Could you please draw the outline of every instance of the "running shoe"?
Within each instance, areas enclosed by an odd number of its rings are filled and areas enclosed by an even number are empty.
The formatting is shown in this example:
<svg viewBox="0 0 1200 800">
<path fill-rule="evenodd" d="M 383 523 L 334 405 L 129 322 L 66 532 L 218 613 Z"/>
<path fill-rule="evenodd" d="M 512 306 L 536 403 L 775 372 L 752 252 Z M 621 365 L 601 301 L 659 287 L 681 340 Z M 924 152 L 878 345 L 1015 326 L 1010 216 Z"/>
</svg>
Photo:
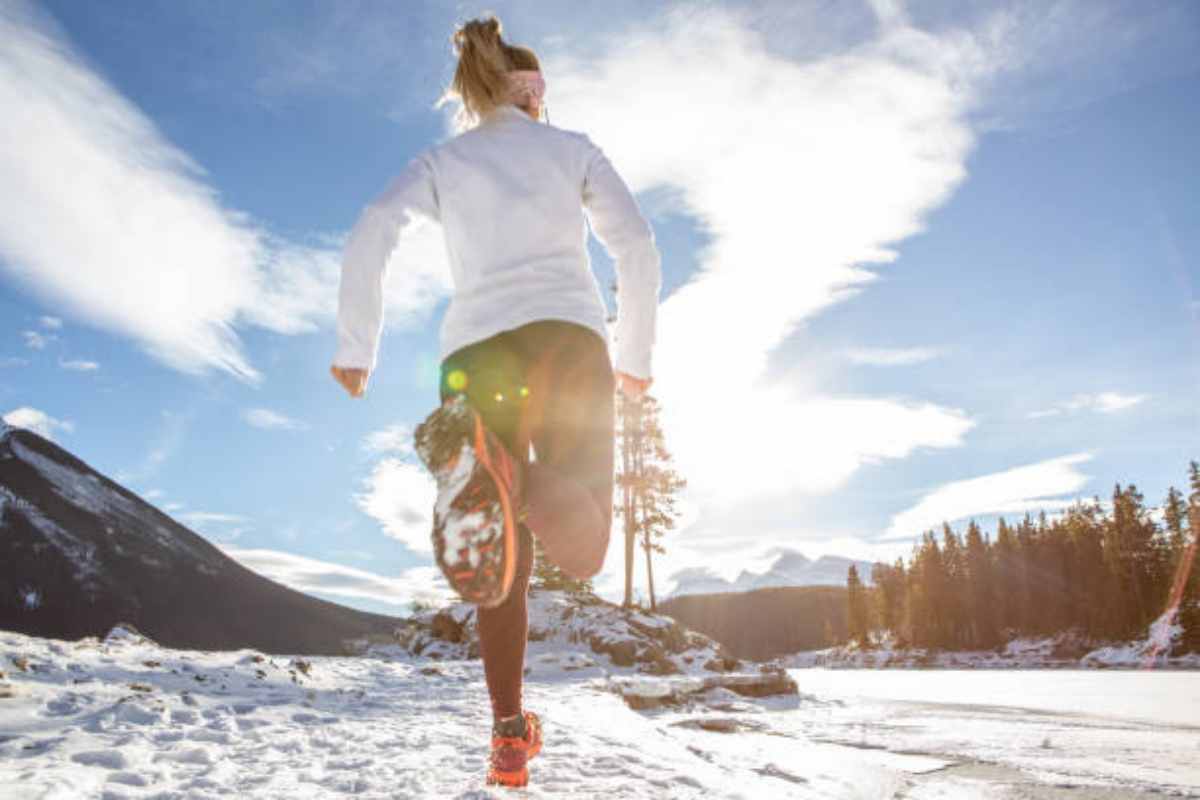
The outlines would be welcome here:
<svg viewBox="0 0 1200 800">
<path fill-rule="evenodd" d="M 435 560 L 452 588 L 465 600 L 489 608 L 503 603 L 512 585 L 516 567 L 517 500 L 520 494 L 520 466 L 497 436 L 484 425 L 481 417 L 461 393 L 450 397 L 414 430 L 414 449 L 437 482 L 438 492 L 434 510 L 432 541 Z"/>
<path fill-rule="evenodd" d="M 522 787 L 528 784 L 529 774 L 527 762 L 541 751 L 542 743 L 542 727 L 540 719 L 534 712 L 524 711 L 523 716 L 525 729 L 523 734 L 518 734 L 514 731 L 493 730 L 487 783 L 513 787 Z"/>
</svg>

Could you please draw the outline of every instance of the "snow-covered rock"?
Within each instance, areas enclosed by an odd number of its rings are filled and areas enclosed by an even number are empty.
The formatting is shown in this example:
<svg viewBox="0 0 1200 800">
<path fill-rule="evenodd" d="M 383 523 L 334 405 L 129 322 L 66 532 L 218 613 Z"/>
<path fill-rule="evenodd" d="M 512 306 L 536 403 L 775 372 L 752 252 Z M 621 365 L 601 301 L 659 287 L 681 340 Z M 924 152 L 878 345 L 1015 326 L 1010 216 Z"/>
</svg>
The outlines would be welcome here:
<svg viewBox="0 0 1200 800">
<path fill-rule="evenodd" d="M 736 671 L 742 664 L 716 642 L 668 618 L 635 609 L 626 609 L 595 596 L 533 589 L 529 596 L 529 646 L 538 653 L 571 653 L 578 665 L 588 657 L 593 665 L 603 663 L 612 668 L 630 668 L 642 674 L 665 675 Z M 396 630 L 394 638 L 370 637 L 355 641 L 359 653 L 381 656 L 396 652 L 436 660 L 468 659 L 480 657 L 475 622 L 475 606 L 458 602 L 447 607 L 421 611 L 403 622 Z"/>
</svg>

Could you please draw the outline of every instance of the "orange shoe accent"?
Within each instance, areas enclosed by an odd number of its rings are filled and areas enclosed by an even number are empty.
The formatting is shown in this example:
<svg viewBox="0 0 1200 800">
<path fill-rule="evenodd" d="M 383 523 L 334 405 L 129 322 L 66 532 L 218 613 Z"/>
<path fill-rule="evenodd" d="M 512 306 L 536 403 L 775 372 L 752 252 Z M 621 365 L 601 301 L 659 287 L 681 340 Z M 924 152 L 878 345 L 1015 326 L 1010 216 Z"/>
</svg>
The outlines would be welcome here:
<svg viewBox="0 0 1200 800">
<path fill-rule="evenodd" d="M 513 787 L 523 787 L 527 785 L 529 777 L 527 762 L 542 750 L 542 729 L 539 717 L 534 712 L 524 711 L 527 729 L 525 738 L 493 736 L 491 742 L 491 755 L 487 783 Z"/>
<path fill-rule="evenodd" d="M 502 489 L 498 493 L 504 519 L 504 548 L 503 571 L 499 596 L 494 602 L 479 604 L 486 608 L 499 606 L 506 599 L 515 577 L 516 563 L 516 526 L 509 494 L 513 487 L 510 479 L 504 481 L 497 466 L 491 459 L 486 440 L 486 435 L 481 416 L 477 412 L 474 416 L 475 429 L 474 446 L 478 461 L 483 465 L 493 480 Z"/>
</svg>

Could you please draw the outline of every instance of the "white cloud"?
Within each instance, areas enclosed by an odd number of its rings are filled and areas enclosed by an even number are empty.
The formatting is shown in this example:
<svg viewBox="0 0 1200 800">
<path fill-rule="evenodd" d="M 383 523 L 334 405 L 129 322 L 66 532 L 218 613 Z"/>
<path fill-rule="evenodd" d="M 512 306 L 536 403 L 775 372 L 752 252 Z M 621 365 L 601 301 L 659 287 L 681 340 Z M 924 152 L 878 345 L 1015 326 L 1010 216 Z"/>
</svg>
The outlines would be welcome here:
<svg viewBox="0 0 1200 800">
<path fill-rule="evenodd" d="M 308 427 L 307 423 L 293 419 L 281 413 L 265 408 L 251 408 L 243 411 L 243 419 L 250 425 L 265 429 L 280 429 L 291 430 L 304 429 Z"/>
<path fill-rule="evenodd" d="M 365 480 L 366 490 L 355 494 L 354 499 L 364 513 L 381 523 L 386 534 L 398 540 L 415 553 L 431 554 L 432 511 L 437 491 L 435 481 L 422 466 L 395 458 L 385 458 L 374 465 L 370 476 Z"/>
<path fill-rule="evenodd" d="M 61 318 L 46 315 L 41 317 L 40 316 L 40 321 L 43 326 L 49 329 L 62 329 L 62 322 Z"/>
<path fill-rule="evenodd" d="M 216 541 L 232 541 L 253 528 L 249 525 L 250 519 L 242 515 L 217 512 L 189 511 L 173 513 L 174 518 L 178 521 L 209 539 Z"/>
<path fill-rule="evenodd" d="M 1091 453 L 1075 453 L 990 474 L 944 484 L 925 496 L 914 506 L 895 515 L 883 540 L 918 537 L 927 529 L 940 530 L 943 521 L 952 523 L 974 515 L 997 514 L 1022 514 L 1027 511 L 1061 509 L 1072 504 L 1078 497 L 1062 498 L 1064 494 L 1078 492 L 1091 478 L 1076 469 L 1076 465 L 1091 460 Z"/>
<path fill-rule="evenodd" d="M 25 340 L 26 346 L 31 349 L 44 350 L 48 343 L 57 339 L 57 336 L 50 334 L 44 334 L 37 331 L 30 330 L 26 330 L 21 332 Z"/>
<path fill-rule="evenodd" d="M 1150 396 L 1146 394 L 1125 395 L 1115 392 L 1102 392 L 1095 394 L 1077 394 L 1068 400 L 1046 409 L 1030 412 L 1027 416 L 1031 418 L 1041 418 L 1085 411 L 1094 411 L 1100 413 L 1113 413 L 1133 407 L 1145 401 Z"/>
<path fill-rule="evenodd" d="M 224 552 L 248 568 L 286 586 L 302 592 L 370 600 L 401 606 L 416 600 L 439 603 L 451 598 L 451 593 L 438 569 L 434 566 L 410 568 L 395 576 L 386 576 L 364 570 L 286 552 L 266 549 L 248 549 L 218 544 Z"/>
<path fill-rule="evenodd" d="M 74 423 L 70 421 L 57 419 L 42 411 L 28 406 L 24 406 L 11 410 L 3 415 L 3 421 L 11 425 L 28 429 L 51 441 L 55 441 L 55 432 L 59 431 L 70 433 L 74 431 Z"/>
<path fill-rule="evenodd" d="M 396 423 L 366 435 L 362 447 L 368 453 L 379 454 L 393 452 L 405 455 L 413 455 L 412 432 L 412 427 L 404 423 Z"/>
<path fill-rule="evenodd" d="M 59 29 L 39 10 L 21 1 L 0 6 L 0 157 L 0 263 L 18 281 L 96 327 L 129 337 L 160 362 L 190 374 L 218 369 L 250 382 L 262 377 L 245 356 L 237 326 L 248 324 L 287 334 L 315 331 L 329 324 L 335 311 L 340 250 L 331 239 L 289 243 L 273 236 L 245 214 L 222 206 L 202 167 L 166 139 L 154 124 L 75 54 Z M 426 318 L 435 299 L 449 292 L 450 278 L 439 229 L 426 224 L 392 254 L 405 267 L 389 270 L 385 299 L 389 327 Z M 31 347 L 44 347 L 45 341 L 25 333 Z"/>
<path fill-rule="evenodd" d="M 915 364 L 931 360 L 943 355 L 943 351 L 937 348 L 923 347 L 911 348 L 853 348 L 846 351 L 845 357 L 853 363 L 876 366 L 897 366 Z"/>
<path fill-rule="evenodd" d="M 98 370 L 100 365 L 94 361 L 79 359 L 73 359 L 69 360 L 60 360 L 59 364 L 61 368 L 79 371 L 94 371 Z"/>
<path fill-rule="evenodd" d="M 877 277 L 862 265 L 894 261 L 893 244 L 921 230 L 925 219 L 964 179 L 973 137 L 966 118 L 990 66 L 986 45 L 964 30 L 935 35 L 913 29 L 883 3 L 887 23 L 868 41 L 842 52 L 802 62 L 774 55 L 736 10 L 710 7 L 674 10 L 650 25 L 599 44 L 585 62 L 567 53 L 538 53 L 553 80 L 553 107 L 602 146 L 635 192 L 667 185 L 711 240 L 698 255 L 695 275 L 661 304 L 654 366 L 656 394 L 663 402 L 663 427 L 696 502 L 724 506 L 786 491 L 827 492 L 837 489 L 863 464 L 904 457 L 920 449 L 958 447 L 973 424 L 964 411 L 910 398 L 832 397 L 818 386 L 781 382 L 767 372 L 768 356 L 806 320 L 849 297 Z"/>
<path fill-rule="evenodd" d="M 142 482 L 154 475 L 159 469 L 182 445 L 189 426 L 195 416 L 195 411 L 175 411 L 164 409 L 160 411 L 160 423 L 154 438 L 150 441 L 140 464 L 133 468 L 119 470 L 113 477 L 116 481 L 125 485 Z M 166 506 L 162 506 L 166 510 L 171 510 Z"/>
</svg>

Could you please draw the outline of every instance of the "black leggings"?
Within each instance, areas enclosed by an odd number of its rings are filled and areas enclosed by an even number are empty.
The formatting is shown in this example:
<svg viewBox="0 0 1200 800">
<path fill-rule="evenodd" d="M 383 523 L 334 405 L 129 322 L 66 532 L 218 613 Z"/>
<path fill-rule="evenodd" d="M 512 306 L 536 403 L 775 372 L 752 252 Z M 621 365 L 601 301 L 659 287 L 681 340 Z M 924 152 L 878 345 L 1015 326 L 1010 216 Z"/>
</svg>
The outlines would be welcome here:
<svg viewBox="0 0 1200 800">
<path fill-rule="evenodd" d="M 519 524 L 517 570 L 512 589 L 503 604 L 491 609 L 477 607 L 480 650 L 496 719 L 521 713 L 521 687 L 528 626 L 526 599 L 533 561 L 531 532 L 537 536 L 547 558 L 569 575 L 582 578 L 594 575 L 602 566 L 609 539 L 613 510 L 615 426 L 615 377 L 604 339 L 591 328 L 562 320 L 538 320 L 454 351 L 441 364 L 440 399 L 462 392 L 516 458 L 525 465 L 525 498 L 528 509 L 527 523 Z M 537 460 L 529 459 L 531 443 Z"/>
</svg>

